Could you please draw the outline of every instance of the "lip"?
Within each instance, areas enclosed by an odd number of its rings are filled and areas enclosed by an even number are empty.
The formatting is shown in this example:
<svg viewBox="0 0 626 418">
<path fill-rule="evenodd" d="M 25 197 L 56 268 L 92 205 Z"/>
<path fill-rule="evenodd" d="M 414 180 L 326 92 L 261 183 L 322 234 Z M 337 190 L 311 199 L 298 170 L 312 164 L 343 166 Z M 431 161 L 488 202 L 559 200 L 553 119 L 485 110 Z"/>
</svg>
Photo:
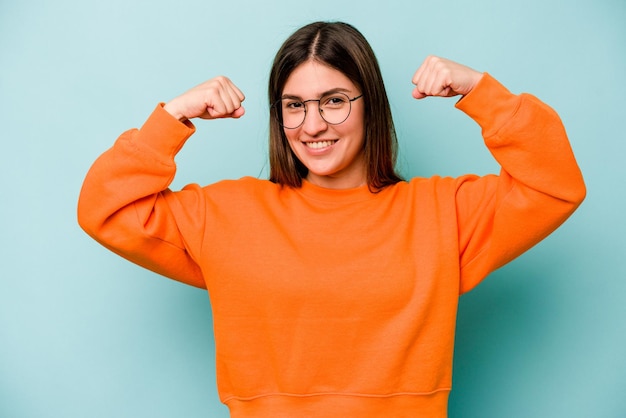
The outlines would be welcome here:
<svg viewBox="0 0 626 418">
<path fill-rule="evenodd" d="M 317 139 L 319 140 L 300 141 L 304 148 L 309 154 L 314 155 L 319 155 L 324 154 L 331 151 L 335 147 L 339 141 L 338 139 Z M 318 143 L 321 142 L 329 142 L 332 144 L 318 148 L 312 148 L 307 144 L 314 143 Z"/>
</svg>

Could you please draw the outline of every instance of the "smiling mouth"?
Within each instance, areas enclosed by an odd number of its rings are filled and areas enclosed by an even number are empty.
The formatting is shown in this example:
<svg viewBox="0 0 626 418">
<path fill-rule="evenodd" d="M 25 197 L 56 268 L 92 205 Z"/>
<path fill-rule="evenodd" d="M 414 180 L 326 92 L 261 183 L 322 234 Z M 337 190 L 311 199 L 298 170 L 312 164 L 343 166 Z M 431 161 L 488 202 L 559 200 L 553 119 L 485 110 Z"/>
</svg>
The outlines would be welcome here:
<svg viewBox="0 0 626 418">
<path fill-rule="evenodd" d="M 304 141 L 304 145 L 310 148 L 315 149 L 320 149 L 332 146 L 333 145 L 338 141 L 336 140 L 327 140 L 325 141 L 305 142 Z"/>
</svg>

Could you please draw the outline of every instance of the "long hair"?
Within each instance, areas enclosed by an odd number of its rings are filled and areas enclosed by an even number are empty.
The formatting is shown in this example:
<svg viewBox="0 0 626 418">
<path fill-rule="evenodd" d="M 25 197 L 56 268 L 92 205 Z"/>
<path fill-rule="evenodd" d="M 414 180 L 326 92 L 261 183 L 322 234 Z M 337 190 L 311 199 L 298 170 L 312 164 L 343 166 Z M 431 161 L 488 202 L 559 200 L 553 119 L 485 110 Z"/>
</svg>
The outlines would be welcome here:
<svg viewBox="0 0 626 418">
<path fill-rule="evenodd" d="M 403 180 L 395 171 L 397 151 L 397 141 L 390 108 L 378 62 L 370 45 L 361 33 L 351 25 L 341 22 L 315 22 L 302 27 L 294 33 L 283 43 L 274 60 L 269 79 L 270 127 L 269 148 L 270 170 L 270 181 L 283 185 L 300 188 L 303 179 L 307 176 L 308 170 L 292 151 L 279 121 L 278 106 L 271 106 L 280 100 L 288 77 L 298 66 L 310 60 L 319 62 L 339 71 L 348 77 L 363 93 L 365 133 L 364 154 L 367 170 L 367 182 L 370 190 L 377 191 Z"/>
</svg>

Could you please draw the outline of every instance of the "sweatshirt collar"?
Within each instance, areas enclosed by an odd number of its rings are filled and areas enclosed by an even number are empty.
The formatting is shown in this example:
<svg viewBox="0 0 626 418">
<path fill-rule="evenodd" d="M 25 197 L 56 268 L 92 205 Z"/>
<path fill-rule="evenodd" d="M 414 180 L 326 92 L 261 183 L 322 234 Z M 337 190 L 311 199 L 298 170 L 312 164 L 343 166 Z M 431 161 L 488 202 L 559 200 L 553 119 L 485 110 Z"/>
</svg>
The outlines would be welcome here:
<svg viewBox="0 0 626 418">
<path fill-rule="evenodd" d="M 364 201 L 372 198 L 375 194 L 371 193 L 367 184 L 355 188 L 343 189 L 331 189 L 318 186 L 304 179 L 302 181 L 302 186 L 297 191 L 308 198 L 314 199 L 319 201 L 345 203 Z"/>
</svg>

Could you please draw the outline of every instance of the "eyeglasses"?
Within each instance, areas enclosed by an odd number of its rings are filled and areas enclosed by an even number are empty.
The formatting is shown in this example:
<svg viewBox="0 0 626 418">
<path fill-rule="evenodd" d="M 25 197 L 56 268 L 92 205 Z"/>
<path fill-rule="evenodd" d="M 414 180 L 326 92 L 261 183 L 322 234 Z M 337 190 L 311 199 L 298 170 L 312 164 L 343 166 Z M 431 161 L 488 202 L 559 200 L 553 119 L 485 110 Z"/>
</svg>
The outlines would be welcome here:
<svg viewBox="0 0 626 418">
<path fill-rule="evenodd" d="M 353 98 L 349 98 L 346 94 L 339 92 L 335 92 L 324 95 L 319 99 L 300 100 L 296 98 L 283 98 L 277 101 L 273 106 L 276 110 L 276 117 L 281 126 L 286 129 L 295 129 L 301 126 L 305 121 L 307 110 L 307 103 L 312 102 L 317 102 L 319 113 L 325 122 L 332 125 L 337 125 L 343 123 L 350 115 L 352 102 L 362 97 L 362 94 Z"/>
</svg>

